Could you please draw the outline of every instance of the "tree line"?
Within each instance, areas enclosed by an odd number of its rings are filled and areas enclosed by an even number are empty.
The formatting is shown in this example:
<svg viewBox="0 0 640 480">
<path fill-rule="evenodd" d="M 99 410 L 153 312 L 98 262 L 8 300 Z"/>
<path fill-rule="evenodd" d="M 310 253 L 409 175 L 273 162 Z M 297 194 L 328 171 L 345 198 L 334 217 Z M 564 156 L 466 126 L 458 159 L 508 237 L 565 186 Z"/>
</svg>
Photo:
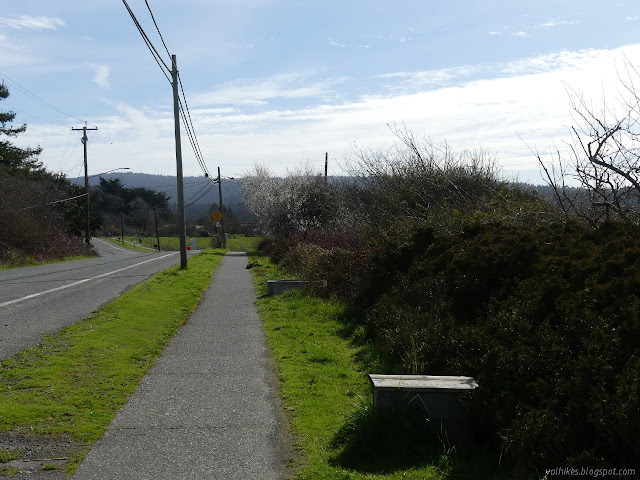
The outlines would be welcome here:
<svg viewBox="0 0 640 480">
<path fill-rule="evenodd" d="M 27 125 L 12 126 L 16 115 L 13 111 L 0 112 L 0 198 L 0 264 L 10 265 L 74 255 L 81 255 L 89 253 L 88 249 L 76 235 L 82 228 L 85 213 L 82 200 L 83 188 L 73 185 L 64 175 L 48 172 L 38 158 L 41 151 L 40 147 L 19 148 L 11 140 L 26 131 Z M 9 96 L 9 91 L 4 84 L 0 84 L 0 102 Z"/>
</svg>

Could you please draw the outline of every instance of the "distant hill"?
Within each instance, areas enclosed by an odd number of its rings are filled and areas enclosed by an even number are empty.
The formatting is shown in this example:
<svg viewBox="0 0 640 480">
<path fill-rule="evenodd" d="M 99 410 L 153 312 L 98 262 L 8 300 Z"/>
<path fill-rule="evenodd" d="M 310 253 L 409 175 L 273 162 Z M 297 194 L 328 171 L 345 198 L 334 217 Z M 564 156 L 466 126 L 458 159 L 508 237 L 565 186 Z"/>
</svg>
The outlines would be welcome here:
<svg viewBox="0 0 640 480">
<path fill-rule="evenodd" d="M 203 177 L 183 177 L 185 205 L 190 205 L 185 208 L 187 218 L 197 218 L 207 213 L 213 203 L 219 203 L 219 188 Z M 100 176 L 107 179 L 119 178 L 125 188 L 143 187 L 165 193 L 170 197 L 169 205 L 173 210 L 177 210 L 177 189 L 175 176 L 146 174 L 142 173 L 123 172 L 105 174 Z M 231 208 L 238 213 L 242 213 L 246 211 L 241 195 L 241 186 L 238 180 L 222 179 L 222 195 L 223 205 Z M 84 176 L 70 180 L 79 185 L 84 185 Z M 97 176 L 89 179 L 90 185 L 99 185 L 99 177 Z"/>
<path fill-rule="evenodd" d="M 219 203 L 218 187 L 203 177 L 199 177 L 184 177 L 183 181 L 186 210 L 186 218 L 191 219 L 196 219 L 208 213 L 212 203 Z M 177 199 L 176 176 L 158 175 L 139 173 L 123 172 L 101 175 L 106 179 L 119 178 L 126 188 L 142 187 L 166 193 L 170 199 L 169 204 L 173 211 L 177 210 Z M 241 194 L 241 185 L 240 180 L 223 179 L 222 186 L 223 205 L 231 208 L 242 217 L 251 217 L 246 210 Z M 551 188 L 546 185 L 533 185 L 521 183 L 517 185 L 524 190 L 531 191 L 537 191 L 543 198 L 552 199 L 553 195 Z M 80 185 L 84 185 L 84 177 L 79 177 L 70 181 Z M 89 178 L 91 185 L 99 185 L 99 177 Z M 339 180 L 348 181 L 348 177 L 333 177 L 333 181 Z"/>
</svg>

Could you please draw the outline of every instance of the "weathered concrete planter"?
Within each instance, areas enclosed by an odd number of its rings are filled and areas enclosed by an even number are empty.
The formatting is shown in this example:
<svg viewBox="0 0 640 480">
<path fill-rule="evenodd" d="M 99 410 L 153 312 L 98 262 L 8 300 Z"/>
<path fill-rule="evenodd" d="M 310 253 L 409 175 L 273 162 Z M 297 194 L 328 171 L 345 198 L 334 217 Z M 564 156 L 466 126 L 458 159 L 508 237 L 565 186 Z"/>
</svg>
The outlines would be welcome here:
<svg viewBox="0 0 640 480">
<path fill-rule="evenodd" d="M 306 280 L 268 280 L 267 283 L 267 296 L 279 295 L 287 291 L 295 289 L 299 290 L 304 288 L 310 284 L 310 281 Z"/>
<path fill-rule="evenodd" d="M 374 408 L 382 410 L 388 410 L 399 409 L 412 411 L 421 416 L 440 424 L 447 433 L 450 439 L 463 439 L 466 435 L 466 414 L 459 401 L 460 394 L 472 391 L 478 387 L 478 383 L 471 377 L 457 376 L 401 375 L 387 375 L 369 374 L 369 378 L 373 386 L 374 392 Z"/>
</svg>

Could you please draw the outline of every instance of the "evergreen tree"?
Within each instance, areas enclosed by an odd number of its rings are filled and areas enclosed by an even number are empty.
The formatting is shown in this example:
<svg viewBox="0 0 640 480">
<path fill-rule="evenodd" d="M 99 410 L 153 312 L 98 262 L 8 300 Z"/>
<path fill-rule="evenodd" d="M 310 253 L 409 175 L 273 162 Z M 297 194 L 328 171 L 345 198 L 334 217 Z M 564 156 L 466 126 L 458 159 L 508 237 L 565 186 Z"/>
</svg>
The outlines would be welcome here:
<svg viewBox="0 0 640 480">
<path fill-rule="evenodd" d="M 41 152 L 41 148 L 21 148 L 17 147 L 10 142 L 6 137 L 15 137 L 26 130 L 26 123 L 19 127 L 13 127 L 9 124 L 15 119 L 16 114 L 13 112 L 0 112 L 0 145 L 0 176 L 13 176 L 17 175 L 28 176 L 37 176 L 45 172 L 41 162 L 37 158 Z M 0 86 L 0 100 L 5 100 L 9 95 L 9 91 L 3 82 Z"/>
</svg>

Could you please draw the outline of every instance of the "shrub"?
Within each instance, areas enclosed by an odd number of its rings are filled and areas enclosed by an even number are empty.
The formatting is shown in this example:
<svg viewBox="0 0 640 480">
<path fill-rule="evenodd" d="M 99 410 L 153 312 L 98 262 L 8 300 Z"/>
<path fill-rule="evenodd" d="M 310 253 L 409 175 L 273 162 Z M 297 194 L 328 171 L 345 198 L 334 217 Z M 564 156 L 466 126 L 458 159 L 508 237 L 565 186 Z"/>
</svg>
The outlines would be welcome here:
<svg viewBox="0 0 640 480">
<path fill-rule="evenodd" d="M 281 266 L 287 270 L 296 274 L 303 278 L 309 278 L 316 273 L 318 266 L 318 259 L 327 251 L 319 246 L 311 244 L 298 244 L 289 249 L 282 259 Z"/>
<path fill-rule="evenodd" d="M 363 317 L 370 336 L 374 338 L 397 373 L 420 373 L 475 376 L 481 386 L 468 401 L 480 432 L 514 465 L 518 478 L 541 474 L 551 465 L 610 467 L 625 465 L 640 457 L 640 387 L 638 382 L 640 355 L 640 229 L 611 224 L 592 230 L 573 224 L 523 228 L 496 224 L 475 226 L 454 237 L 438 237 L 423 253 L 416 256 L 407 271 L 398 275 L 396 282 Z"/>
<path fill-rule="evenodd" d="M 39 181 L 20 177 L 0 177 L 0 189 L 3 193 L 0 203 L 0 262 L 7 264 L 19 263 L 26 257 L 39 261 L 90 253 L 80 239 L 66 235 L 62 230 L 64 223 L 64 215 L 57 205 L 48 205 L 65 194 L 55 182 L 43 180 Z"/>
</svg>

